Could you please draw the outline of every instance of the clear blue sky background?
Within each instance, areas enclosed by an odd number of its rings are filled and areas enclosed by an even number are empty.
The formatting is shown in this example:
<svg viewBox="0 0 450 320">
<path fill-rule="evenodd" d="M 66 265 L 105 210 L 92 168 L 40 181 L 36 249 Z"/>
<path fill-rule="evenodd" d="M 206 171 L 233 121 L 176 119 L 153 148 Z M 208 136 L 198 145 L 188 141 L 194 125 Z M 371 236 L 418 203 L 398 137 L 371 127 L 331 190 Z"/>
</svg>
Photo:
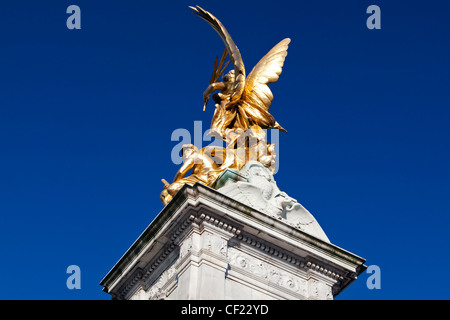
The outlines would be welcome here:
<svg viewBox="0 0 450 320">
<path fill-rule="evenodd" d="M 215 56 L 222 53 L 223 45 L 217 34 L 187 7 L 197 4 L 214 13 L 226 26 L 239 47 L 248 72 L 270 48 L 283 38 L 290 37 L 292 41 L 280 80 L 271 86 L 274 96 L 271 112 L 288 133 L 280 135 L 280 169 L 275 177 L 280 188 L 305 206 L 317 219 L 334 244 L 367 259 L 367 264 L 381 267 L 381 290 L 368 290 L 366 272 L 340 295 L 338 299 L 449 299 L 449 271 L 450 122 L 450 4 L 445 1 L 345 1 L 154 1 L 20 0 L 1 2 L 0 10 L 0 299 L 110 299 L 109 295 L 101 291 L 100 281 L 163 207 L 158 197 L 162 188 L 161 177 L 171 181 L 178 167 L 171 162 L 170 153 L 177 142 L 170 141 L 173 130 L 184 127 L 193 133 L 194 121 L 203 121 L 205 131 L 209 128 L 213 107 L 202 113 L 202 93 L 208 83 Z M 71 3 L 81 7 L 81 30 L 68 30 L 66 9 Z M 368 30 L 366 9 L 371 3 L 381 7 L 381 30 Z M 81 290 L 68 290 L 66 268 L 73 263 L 81 268 Z"/>
</svg>

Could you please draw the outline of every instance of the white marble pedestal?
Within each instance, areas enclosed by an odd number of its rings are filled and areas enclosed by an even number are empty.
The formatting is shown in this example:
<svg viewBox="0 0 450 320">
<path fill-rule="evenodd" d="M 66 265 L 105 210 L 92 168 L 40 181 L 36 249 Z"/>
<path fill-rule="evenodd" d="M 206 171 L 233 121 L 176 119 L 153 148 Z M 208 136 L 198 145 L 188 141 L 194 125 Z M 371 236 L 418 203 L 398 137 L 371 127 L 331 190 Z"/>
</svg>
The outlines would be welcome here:
<svg viewBox="0 0 450 320">
<path fill-rule="evenodd" d="M 202 185 L 184 186 L 173 199 L 158 215 L 100 283 L 113 299 L 231 299 L 235 300 L 266 299 L 332 299 L 351 283 L 365 268 L 363 259 L 330 243 L 321 229 L 304 229 L 300 224 L 294 224 L 281 215 L 270 215 L 244 204 L 221 192 Z"/>
</svg>

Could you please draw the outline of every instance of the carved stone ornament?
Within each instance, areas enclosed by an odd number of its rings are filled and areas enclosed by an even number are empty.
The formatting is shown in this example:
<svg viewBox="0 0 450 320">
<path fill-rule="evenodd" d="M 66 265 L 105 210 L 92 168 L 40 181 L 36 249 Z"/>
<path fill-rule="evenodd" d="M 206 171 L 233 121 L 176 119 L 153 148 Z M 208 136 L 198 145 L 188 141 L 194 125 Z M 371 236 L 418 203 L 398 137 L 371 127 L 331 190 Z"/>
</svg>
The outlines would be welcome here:
<svg viewBox="0 0 450 320">
<path fill-rule="evenodd" d="M 218 178 L 218 191 L 246 205 L 270 216 L 275 217 L 305 232 L 325 241 L 330 242 L 328 238 L 312 214 L 293 198 L 292 198 L 278 188 L 276 183 L 270 170 L 260 163 L 256 161 L 249 161 L 244 165 L 240 171 L 228 169 Z"/>
<path fill-rule="evenodd" d="M 253 277 L 260 278 L 269 282 L 270 284 L 284 288 L 299 294 L 307 298 L 307 281 L 291 273 L 285 271 L 280 268 L 260 260 L 232 247 L 228 248 L 228 255 L 230 266 L 249 272 Z"/>
</svg>

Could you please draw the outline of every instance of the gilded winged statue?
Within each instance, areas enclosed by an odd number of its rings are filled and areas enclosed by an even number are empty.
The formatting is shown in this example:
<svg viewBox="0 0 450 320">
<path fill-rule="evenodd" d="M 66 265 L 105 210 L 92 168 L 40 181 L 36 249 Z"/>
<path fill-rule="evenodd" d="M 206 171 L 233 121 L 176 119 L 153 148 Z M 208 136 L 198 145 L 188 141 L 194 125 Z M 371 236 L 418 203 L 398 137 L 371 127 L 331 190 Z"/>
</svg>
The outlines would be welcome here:
<svg viewBox="0 0 450 320">
<path fill-rule="evenodd" d="M 216 90 L 222 91 L 213 96 L 216 108 L 211 125 L 211 135 L 229 142 L 231 137 L 227 137 L 228 132 L 245 131 L 250 128 L 254 129 L 256 125 L 262 129 L 277 129 L 286 132 L 269 112 L 273 96 L 268 84 L 278 81 L 287 53 L 287 49 L 290 42 L 289 38 L 284 39 L 271 49 L 256 65 L 247 77 L 240 51 L 223 25 L 217 18 L 207 11 L 198 6 L 196 8 L 190 7 L 196 14 L 209 23 L 222 39 L 234 68 L 224 76 L 222 82 L 216 82 L 222 71 L 216 72 L 216 66 L 210 84 L 203 95 L 205 104 L 204 111 L 208 102 L 210 94 Z"/>
<path fill-rule="evenodd" d="M 247 77 L 243 61 L 240 52 L 227 31 L 220 21 L 209 12 L 197 6 L 191 7 L 197 15 L 209 23 L 222 39 L 225 45 L 225 50 L 219 62 L 217 57 L 209 85 L 203 94 L 205 110 L 211 94 L 215 91 L 220 91 L 212 95 L 216 107 L 211 124 L 210 135 L 227 142 L 227 148 L 215 147 L 206 147 L 200 150 L 192 145 L 183 146 L 183 164 L 176 174 L 173 182 L 169 183 L 163 179 L 164 188 L 159 197 L 165 206 L 185 184 L 192 184 L 199 183 L 209 186 L 214 186 L 217 178 L 226 169 L 240 170 L 247 161 L 254 160 L 273 170 L 275 161 L 274 145 L 266 143 L 264 129 L 276 129 L 286 132 L 269 112 L 273 96 L 268 84 L 275 82 L 279 79 L 285 59 L 290 39 L 286 38 L 273 47 L 256 65 Z M 218 81 L 229 62 L 224 64 L 227 55 L 235 68 L 223 76 L 223 82 Z M 190 176 L 185 176 L 189 171 L 193 171 Z M 256 142 L 250 142 L 252 138 L 256 138 Z"/>
</svg>

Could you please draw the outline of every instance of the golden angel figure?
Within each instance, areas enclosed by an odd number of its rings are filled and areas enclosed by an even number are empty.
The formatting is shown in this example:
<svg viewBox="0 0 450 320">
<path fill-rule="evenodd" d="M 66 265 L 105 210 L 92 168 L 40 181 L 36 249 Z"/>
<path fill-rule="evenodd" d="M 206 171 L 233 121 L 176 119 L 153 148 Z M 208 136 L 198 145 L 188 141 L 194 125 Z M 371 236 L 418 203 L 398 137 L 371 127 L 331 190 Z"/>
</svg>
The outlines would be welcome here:
<svg viewBox="0 0 450 320">
<path fill-rule="evenodd" d="M 199 16 L 210 24 L 222 39 L 234 68 L 223 77 L 223 82 L 217 82 L 218 78 L 223 70 L 222 65 L 225 53 L 222 57 L 219 69 L 217 69 L 217 60 L 210 83 L 203 95 L 205 104 L 205 108 L 208 102 L 210 94 L 217 90 L 221 91 L 213 96 L 216 105 L 216 109 L 211 124 L 211 135 L 229 142 L 228 131 L 246 131 L 253 126 L 265 129 L 276 129 L 286 132 L 269 112 L 273 96 L 268 84 L 278 80 L 287 54 L 287 49 L 290 42 L 289 38 L 284 39 L 274 47 L 260 60 L 247 77 L 243 61 L 240 52 L 227 31 L 220 21 L 209 12 L 197 6 L 196 8 L 190 7 Z"/>
</svg>

